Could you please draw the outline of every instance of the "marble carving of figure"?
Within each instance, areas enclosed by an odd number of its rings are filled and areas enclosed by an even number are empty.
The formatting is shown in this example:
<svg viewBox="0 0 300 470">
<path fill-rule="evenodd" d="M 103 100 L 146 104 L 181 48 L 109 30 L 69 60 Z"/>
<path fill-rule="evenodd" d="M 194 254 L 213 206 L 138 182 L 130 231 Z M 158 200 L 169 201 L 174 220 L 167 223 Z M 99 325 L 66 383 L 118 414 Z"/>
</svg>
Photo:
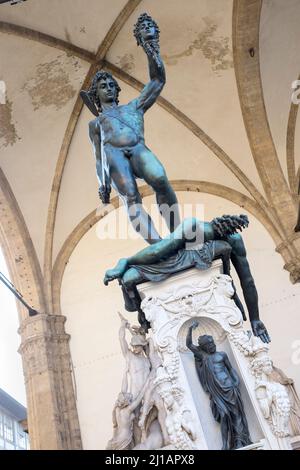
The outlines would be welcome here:
<svg viewBox="0 0 300 470">
<path fill-rule="evenodd" d="M 157 390 L 157 386 L 155 380 L 157 376 L 157 372 L 161 367 L 162 361 L 157 351 L 155 350 L 152 338 L 148 338 L 149 347 L 148 352 L 151 368 L 148 381 L 148 385 L 145 391 L 139 417 L 138 425 L 141 431 L 141 436 L 140 443 L 135 446 L 133 450 L 148 450 L 161 448 L 168 440 L 168 436 L 166 428 L 166 414 L 163 401 Z"/>
<path fill-rule="evenodd" d="M 273 365 L 273 369 L 270 375 L 271 380 L 279 383 L 285 387 L 288 393 L 289 398 L 291 405 L 290 424 L 293 437 L 294 436 L 300 436 L 300 399 L 295 386 L 294 380 L 288 377 L 282 370 L 278 368 Z"/>
<path fill-rule="evenodd" d="M 256 396 L 259 402 L 264 417 L 269 421 L 274 434 L 278 437 L 285 437 L 289 435 L 289 422 L 291 409 L 291 405 L 286 387 L 274 380 L 273 364 L 270 358 L 268 357 L 258 358 L 253 360 L 251 366 L 252 370 L 256 376 L 256 384 L 255 388 L 256 392 Z"/>
<path fill-rule="evenodd" d="M 109 450 L 128 450 L 133 448 L 133 427 L 135 416 L 134 412 L 141 402 L 147 386 L 147 380 L 135 399 L 131 393 L 121 392 L 119 395 L 114 407 L 112 416 L 113 426 L 113 437 L 108 443 L 106 449 Z"/>
<path fill-rule="evenodd" d="M 133 396 L 134 400 L 144 385 L 149 376 L 151 365 L 148 357 L 146 353 L 148 346 L 148 342 L 143 333 L 139 327 L 131 327 L 128 321 L 120 314 L 121 322 L 121 326 L 119 332 L 119 339 L 123 356 L 124 356 L 126 362 L 127 380 L 129 379 L 129 388 L 130 392 Z M 125 334 L 127 328 L 131 333 L 130 347 L 127 342 Z"/>
<path fill-rule="evenodd" d="M 164 388 L 160 391 L 166 411 L 166 418 L 165 423 L 168 436 L 168 444 L 176 448 L 185 449 L 190 449 L 197 437 L 190 411 L 182 408 L 182 391 L 176 387 L 170 386 L 165 389 Z"/>
<path fill-rule="evenodd" d="M 146 388 L 149 383 L 150 366 L 150 362 L 146 354 L 145 348 L 148 347 L 148 342 L 139 327 L 131 327 L 128 321 L 120 314 L 121 322 L 121 326 L 119 330 L 119 338 L 122 352 L 126 362 L 122 383 L 122 389 L 115 404 L 113 411 L 113 436 L 107 445 L 107 449 L 132 449 L 136 443 L 140 438 L 137 424 L 140 407 Z M 130 348 L 125 337 L 126 329 L 132 333 Z"/>
</svg>

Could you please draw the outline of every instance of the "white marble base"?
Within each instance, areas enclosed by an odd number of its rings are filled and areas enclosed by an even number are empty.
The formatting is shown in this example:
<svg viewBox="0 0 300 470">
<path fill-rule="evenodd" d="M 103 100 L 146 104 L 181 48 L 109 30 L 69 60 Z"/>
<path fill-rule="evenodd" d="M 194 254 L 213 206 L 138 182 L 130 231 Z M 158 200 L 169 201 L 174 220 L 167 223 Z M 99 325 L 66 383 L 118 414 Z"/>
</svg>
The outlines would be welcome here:
<svg viewBox="0 0 300 470">
<path fill-rule="evenodd" d="M 231 298 L 233 294 L 231 279 L 222 273 L 222 263 L 216 260 L 210 270 L 202 271 L 191 269 L 175 275 L 160 283 L 144 283 L 137 287 L 142 298 L 142 308 L 152 328 L 151 332 L 154 345 L 162 360 L 162 367 L 158 368 L 154 384 L 158 393 L 165 403 L 169 437 L 166 448 L 183 449 L 221 449 L 221 436 L 219 425 L 212 417 L 208 396 L 203 391 L 196 373 L 193 354 L 187 349 L 185 344 L 188 328 L 195 318 L 200 323 L 194 333 L 194 344 L 198 335 L 207 334 L 213 335 L 218 350 L 227 352 L 231 363 L 238 373 L 241 381 L 241 391 L 249 426 L 250 435 L 254 444 L 246 448 L 275 449 L 292 449 L 288 435 L 288 426 L 290 407 L 286 390 L 281 384 L 271 381 L 269 376 L 272 369 L 267 346 L 244 329 L 241 313 Z M 166 401 L 170 400 L 170 395 L 175 403 L 167 408 Z"/>
<path fill-rule="evenodd" d="M 264 450 L 266 444 L 264 439 L 259 440 L 261 441 L 255 443 L 241 448 L 236 450 L 242 451 L 245 450 Z"/>
<path fill-rule="evenodd" d="M 293 436 L 291 439 L 291 445 L 293 450 L 300 450 L 300 437 L 299 435 L 297 436 Z"/>
</svg>

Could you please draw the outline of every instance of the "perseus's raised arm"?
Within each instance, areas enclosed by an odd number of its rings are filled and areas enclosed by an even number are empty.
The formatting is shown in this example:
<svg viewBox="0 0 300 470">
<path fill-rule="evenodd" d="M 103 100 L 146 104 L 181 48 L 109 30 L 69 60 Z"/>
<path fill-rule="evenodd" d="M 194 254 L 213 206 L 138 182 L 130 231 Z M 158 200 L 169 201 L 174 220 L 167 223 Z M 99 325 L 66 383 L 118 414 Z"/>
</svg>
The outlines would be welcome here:
<svg viewBox="0 0 300 470">
<path fill-rule="evenodd" d="M 142 108 L 144 112 L 148 110 L 155 102 L 160 94 L 164 86 L 166 79 L 165 74 L 165 70 L 163 62 L 159 53 L 156 53 L 154 57 L 151 53 L 146 52 L 148 60 L 149 72 L 150 80 L 143 89 L 140 96 L 137 100 L 137 108 Z"/>
<path fill-rule="evenodd" d="M 150 80 L 143 89 L 139 98 L 135 100 L 137 104 L 137 108 L 141 109 L 145 112 L 153 105 L 161 92 L 166 81 L 165 70 L 163 62 L 160 53 L 159 37 L 160 33 L 158 25 L 153 18 L 146 13 L 142 13 L 138 18 L 133 31 L 135 37 L 137 41 L 137 45 L 142 47 L 147 57 L 148 61 L 149 72 Z"/>
</svg>

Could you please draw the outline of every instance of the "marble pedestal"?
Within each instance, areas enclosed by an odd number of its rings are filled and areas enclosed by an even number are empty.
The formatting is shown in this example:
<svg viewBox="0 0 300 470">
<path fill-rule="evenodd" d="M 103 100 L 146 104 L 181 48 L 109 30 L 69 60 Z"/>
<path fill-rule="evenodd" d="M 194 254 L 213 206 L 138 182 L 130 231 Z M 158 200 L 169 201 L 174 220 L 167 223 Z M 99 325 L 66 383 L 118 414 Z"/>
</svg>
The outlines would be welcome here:
<svg viewBox="0 0 300 470">
<path fill-rule="evenodd" d="M 209 398 L 204 392 L 197 377 L 193 355 L 186 346 L 187 329 L 196 318 L 200 325 L 193 333 L 193 340 L 195 344 L 199 335 L 206 334 L 212 335 L 217 345 L 217 350 L 226 352 L 232 365 L 238 373 L 241 383 L 240 387 L 253 445 L 246 447 L 250 449 L 291 449 L 288 426 L 290 409 L 289 398 L 284 386 L 271 380 L 272 365 L 267 346 L 243 327 L 242 315 L 232 299 L 233 291 L 231 278 L 222 274 L 222 265 L 220 261 L 215 261 L 209 270 L 203 271 L 192 269 L 179 273 L 160 283 L 143 283 L 138 288 L 142 301 L 142 307 L 147 319 L 151 324 L 151 335 L 154 347 L 161 359 L 161 366 L 156 369 L 153 385 L 156 393 L 160 396 L 165 408 L 166 431 L 165 448 L 172 449 L 222 449 L 220 425 L 215 422 L 211 412 Z"/>
</svg>

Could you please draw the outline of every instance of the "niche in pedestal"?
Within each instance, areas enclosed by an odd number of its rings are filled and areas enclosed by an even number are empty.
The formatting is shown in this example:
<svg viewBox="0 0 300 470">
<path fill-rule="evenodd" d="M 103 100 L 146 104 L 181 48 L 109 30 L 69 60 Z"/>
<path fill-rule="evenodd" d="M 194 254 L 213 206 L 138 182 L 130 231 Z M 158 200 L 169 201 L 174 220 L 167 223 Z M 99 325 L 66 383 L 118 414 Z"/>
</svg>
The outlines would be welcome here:
<svg viewBox="0 0 300 470">
<path fill-rule="evenodd" d="M 203 389 L 198 377 L 195 365 L 195 361 L 193 353 L 186 347 L 185 342 L 188 329 L 194 319 L 198 321 L 199 325 L 193 333 L 193 343 L 197 346 L 197 340 L 200 335 L 210 335 L 213 337 L 217 347 L 217 351 L 223 351 L 227 353 L 229 360 L 231 364 L 238 374 L 240 379 L 240 388 L 251 439 L 255 444 L 265 437 L 264 436 L 255 412 L 254 408 L 240 372 L 239 367 L 234 357 L 230 342 L 227 337 L 226 333 L 222 328 L 218 322 L 210 318 L 200 317 L 195 316 L 192 320 L 186 321 L 180 328 L 178 336 L 178 347 L 181 359 L 188 383 L 192 392 L 192 396 L 205 437 L 208 449 L 213 450 L 220 450 L 222 447 L 222 441 L 220 425 L 214 418 L 211 409 L 209 396 Z"/>
</svg>

